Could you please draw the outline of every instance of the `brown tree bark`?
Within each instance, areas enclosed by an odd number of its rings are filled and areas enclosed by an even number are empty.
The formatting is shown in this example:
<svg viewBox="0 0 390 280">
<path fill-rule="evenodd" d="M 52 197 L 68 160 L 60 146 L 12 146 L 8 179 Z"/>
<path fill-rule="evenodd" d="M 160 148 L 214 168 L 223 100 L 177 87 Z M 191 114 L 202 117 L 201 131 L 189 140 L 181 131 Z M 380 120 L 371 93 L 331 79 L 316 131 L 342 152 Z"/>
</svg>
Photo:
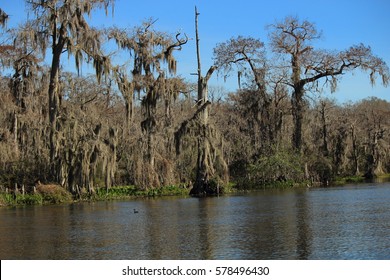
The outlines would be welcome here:
<svg viewBox="0 0 390 280">
<path fill-rule="evenodd" d="M 210 67 L 205 77 L 202 76 L 201 68 L 201 64 L 198 27 L 198 18 L 199 14 L 195 6 L 195 18 L 196 40 L 197 60 L 198 70 L 197 68 L 198 82 L 198 100 L 197 102 L 198 110 L 202 110 L 199 121 L 200 134 L 198 138 L 197 156 L 196 177 L 194 185 L 190 192 L 190 195 L 201 196 L 215 194 L 215 191 L 210 186 L 209 181 L 212 175 L 213 170 L 210 152 L 210 144 L 206 136 L 209 124 L 209 110 L 207 105 L 208 101 L 208 81 L 216 69 L 215 65 Z"/>
<path fill-rule="evenodd" d="M 49 134 L 50 156 L 50 173 L 49 177 L 55 182 L 60 182 L 59 173 L 59 169 L 56 162 L 57 154 L 57 120 L 59 108 L 59 100 L 58 85 L 59 81 L 60 59 L 63 49 L 65 45 L 65 39 L 63 36 L 65 31 L 63 26 L 61 27 L 59 36 L 57 41 L 57 24 L 55 21 L 53 24 L 53 36 L 52 51 L 53 55 L 52 59 L 48 92 L 49 118 L 50 136 Z"/>
</svg>

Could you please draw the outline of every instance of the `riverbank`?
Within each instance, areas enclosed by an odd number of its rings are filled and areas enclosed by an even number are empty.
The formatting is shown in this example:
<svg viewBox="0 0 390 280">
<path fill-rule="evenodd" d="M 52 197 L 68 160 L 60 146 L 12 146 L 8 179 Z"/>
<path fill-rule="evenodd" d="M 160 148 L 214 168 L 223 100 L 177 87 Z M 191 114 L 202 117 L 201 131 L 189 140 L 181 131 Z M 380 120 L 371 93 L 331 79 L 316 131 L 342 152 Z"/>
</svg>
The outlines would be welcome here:
<svg viewBox="0 0 390 280">
<path fill-rule="evenodd" d="M 140 189 L 135 186 L 114 186 L 108 190 L 104 188 L 97 188 L 95 192 L 91 195 L 87 193 L 81 193 L 76 198 L 70 193 L 58 186 L 54 185 L 41 185 L 35 193 L 14 193 L 0 192 L 0 207 L 31 205 L 43 205 L 95 201 L 128 200 L 139 198 L 148 198 L 170 196 L 184 197 L 189 196 L 190 188 L 184 185 L 176 186 L 177 185 L 166 186 L 145 190 Z M 302 183 L 290 182 L 274 182 L 265 185 L 248 187 L 246 188 L 240 187 L 233 183 L 231 183 L 221 188 L 221 194 L 228 194 L 260 190 L 261 189 L 287 189 L 312 187 L 314 186 L 306 182 Z M 326 187 L 333 186 L 339 186 L 354 183 L 358 184 L 368 182 L 367 179 L 361 176 L 350 176 L 348 177 L 342 177 L 338 178 Z M 378 177 L 373 181 L 380 182 L 390 181 L 390 174 L 386 174 Z"/>
<path fill-rule="evenodd" d="M 0 206 L 12 206 L 35 205 L 57 204 L 90 201 L 99 201 L 120 200 L 140 198 L 146 198 L 168 196 L 189 196 L 189 189 L 184 186 L 167 186 L 146 190 L 142 190 L 134 186 L 117 186 L 113 187 L 108 190 L 104 188 L 97 188 L 93 194 L 83 193 L 79 194 L 77 197 L 73 197 L 72 194 L 66 191 L 61 187 L 53 185 L 48 185 L 43 188 L 38 189 L 35 193 L 24 193 L 26 194 L 18 193 L 8 193 L 4 192 L 0 193 Z"/>
<path fill-rule="evenodd" d="M 152 259 L 279 259 L 283 260 L 302 259 L 390 259 L 390 239 L 385 237 L 390 235 L 390 183 L 375 183 L 371 184 L 349 184 L 343 187 L 280 190 L 244 192 L 237 195 L 223 195 L 217 198 L 198 199 L 185 197 L 121 200 L 39 206 L 4 207 L 0 209 L 2 234 L 0 240 L 0 259 L 40 259 L 77 260 L 102 259 L 113 260 L 139 259 L 143 260 Z"/>
</svg>

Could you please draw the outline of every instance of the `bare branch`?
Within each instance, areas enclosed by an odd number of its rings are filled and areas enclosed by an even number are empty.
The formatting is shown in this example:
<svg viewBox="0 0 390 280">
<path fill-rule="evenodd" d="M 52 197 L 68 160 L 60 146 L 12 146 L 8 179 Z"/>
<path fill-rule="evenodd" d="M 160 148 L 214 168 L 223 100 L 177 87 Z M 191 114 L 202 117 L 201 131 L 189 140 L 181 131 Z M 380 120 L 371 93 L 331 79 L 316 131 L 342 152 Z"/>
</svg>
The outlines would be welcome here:
<svg viewBox="0 0 390 280">
<path fill-rule="evenodd" d="M 4 27 L 5 26 L 7 22 L 9 17 L 8 14 L 6 14 L 0 7 L 0 26 Z"/>
</svg>

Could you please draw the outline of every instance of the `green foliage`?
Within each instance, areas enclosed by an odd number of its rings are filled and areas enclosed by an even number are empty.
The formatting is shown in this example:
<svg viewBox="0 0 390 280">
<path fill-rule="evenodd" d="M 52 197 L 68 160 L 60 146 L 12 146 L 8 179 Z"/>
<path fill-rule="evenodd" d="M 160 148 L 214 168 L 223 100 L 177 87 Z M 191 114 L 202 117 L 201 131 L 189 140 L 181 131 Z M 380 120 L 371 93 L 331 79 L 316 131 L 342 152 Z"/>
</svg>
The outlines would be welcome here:
<svg viewBox="0 0 390 280">
<path fill-rule="evenodd" d="M 12 194 L 6 193 L 0 193 L 0 206 L 8 206 L 16 204 L 14 202 L 14 196 Z"/>
<path fill-rule="evenodd" d="M 335 185 L 342 185 L 350 183 L 361 183 L 365 181 L 367 179 L 362 176 L 348 176 L 344 177 L 336 177 L 332 183 Z"/>
<path fill-rule="evenodd" d="M 178 186 L 172 185 L 168 186 L 165 186 L 157 188 L 154 188 L 147 191 L 145 196 L 149 197 L 162 196 L 181 196 L 186 195 L 188 194 L 188 190 L 186 188 Z"/>
<path fill-rule="evenodd" d="M 173 196 L 187 196 L 189 192 L 188 186 L 180 186 L 172 185 L 144 190 L 132 185 L 130 186 L 119 186 L 113 187 L 107 190 L 106 188 L 98 188 L 93 195 L 81 195 L 81 200 L 112 200 L 127 199 L 139 197 L 150 197 Z M 37 193 L 33 194 L 19 194 L 15 195 L 12 193 L 0 193 L 0 206 L 32 205 L 51 204 L 58 204 L 72 201 L 73 199 L 70 193 L 61 187 L 54 185 L 40 185 L 37 189 Z"/>
<path fill-rule="evenodd" d="M 40 205 L 44 203 L 45 202 L 43 197 L 39 194 L 27 194 L 23 195 L 19 194 L 16 197 L 16 198 L 14 203 L 17 205 Z"/>
<path fill-rule="evenodd" d="M 301 182 L 305 180 L 302 160 L 296 153 L 280 150 L 269 156 L 262 156 L 253 164 L 249 164 L 247 168 L 247 182 L 243 183 L 245 187 L 255 188 L 279 185 L 288 186 L 292 186 L 294 182 Z"/>
<path fill-rule="evenodd" d="M 38 205 L 47 204 L 58 203 L 61 201 L 54 201 L 51 199 L 44 198 L 41 194 L 16 194 L 16 195 L 12 193 L 0 193 L 0 206 L 7 206 L 28 205 Z"/>
<path fill-rule="evenodd" d="M 137 188 L 134 186 L 116 186 L 108 189 L 104 188 L 97 188 L 96 192 L 95 193 L 92 197 L 92 199 L 99 200 L 103 200 L 120 199 L 129 197 L 136 196 L 137 192 Z"/>
<path fill-rule="evenodd" d="M 188 195 L 189 190 L 184 186 L 175 186 L 177 185 L 164 186 L 156 188 L 152 188 L 144 190 L 137 187 L 133 185 L 129 186 L 116 186 L 109 189 L 101 188 L 98 189 L 92 199 L 99 200 L 107 200 L 124 199 L 138 197 L 149 197 L 170 196 L 184 196 Z"/>
<path fill-rule="evenodd" d="M 334 169 L 332 165 L 331 160 L 325 157 L 320 156 L 314 158 L 309 161 L 309 176 L 312 182 L 318 183 L 325 186 L 330 184 L 334 179 Z"/>
</svg>

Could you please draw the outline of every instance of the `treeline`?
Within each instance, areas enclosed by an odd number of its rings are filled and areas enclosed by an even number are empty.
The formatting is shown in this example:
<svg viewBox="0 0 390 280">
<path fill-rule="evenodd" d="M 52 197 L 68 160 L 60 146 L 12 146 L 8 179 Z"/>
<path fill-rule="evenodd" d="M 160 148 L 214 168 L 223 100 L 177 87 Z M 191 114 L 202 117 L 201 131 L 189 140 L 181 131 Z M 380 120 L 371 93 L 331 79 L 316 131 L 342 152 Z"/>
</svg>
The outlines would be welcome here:
<svg viewBox="0 0 390 280">
<path fill-rule="evenodd" d="M 4 188 L 27 188 L 41 183 L 61 185 L 74 195 L 93 194 L 99 187 L 108 189 L 116 185 L 133 185 L 145 190 L 162 186 L 177 185 L 193 188 L 193 195 L 206 195 L 223 191 L 223 186 L 230 181 L 243 188 L 300 182 L 328 184 L 338 176 L 363 176 L 370 178 L 390 171 L 390 103 L 376 98 L 365 99 L 357 103 L 341 105 L 332 100 L 315 98 L 325 84 L 335 91 L 340 75 L 358 68 L 368 72 L 372 83 L 380 76 L 384 86 L 388 84 L 389 70 L 386 64 L 372 53 L 370 48 L 361 44 L 339 52 L 315 50 L 312 43 L 321 36 L 313 24 L 290 16 L 271 26 L 269 48 L 259 39 L 239 36 L 217 45 L 214 51 L 214 62 L 203 77 L 201 71 L 200 50 L 197 23 L 199 13 L 195 13 L 198 68 L 198 84 L 191 84 L 175 73 L 180 67 L 174 54 L 187 46 L 188 36 L 180 33 L 172 35 L 155 30 L 156 22 L 148 21 L 131 29 L 109 28 L 101 31 L 90 27 L 85 16 L 95 9 L 109 9 L 113 1 L 83 0 L 57 1 L 26 1 L 33 18 L 16 29 L 8 30 L 5 25 L 8 18 L 6 11 L 0 10 L 0 20 L 3 26 L 0 56 L 3 71 L 0 82 L 0 185 Z M 208 79 L 217 72 L 226 75 L 237 75 L 240 89 L 228 94 L 222 88 L 208 87 Z M 116 55 L 127 58 L 124 63 L 116 64 L 118 58 L 103 52 L 104 46 L 113 42 L 117 45 Z M 75 59 L 75 73 L 64 71 L 61 66 L 62 59 Z M 79 75 L 83 63 L 90 63 L 97 72 L 93 75 Z M 266 55 L 266 50 L 271 51 L 275 56 Z M 44 64 L 49 58 L 51 65 Z"/>
</svg>

